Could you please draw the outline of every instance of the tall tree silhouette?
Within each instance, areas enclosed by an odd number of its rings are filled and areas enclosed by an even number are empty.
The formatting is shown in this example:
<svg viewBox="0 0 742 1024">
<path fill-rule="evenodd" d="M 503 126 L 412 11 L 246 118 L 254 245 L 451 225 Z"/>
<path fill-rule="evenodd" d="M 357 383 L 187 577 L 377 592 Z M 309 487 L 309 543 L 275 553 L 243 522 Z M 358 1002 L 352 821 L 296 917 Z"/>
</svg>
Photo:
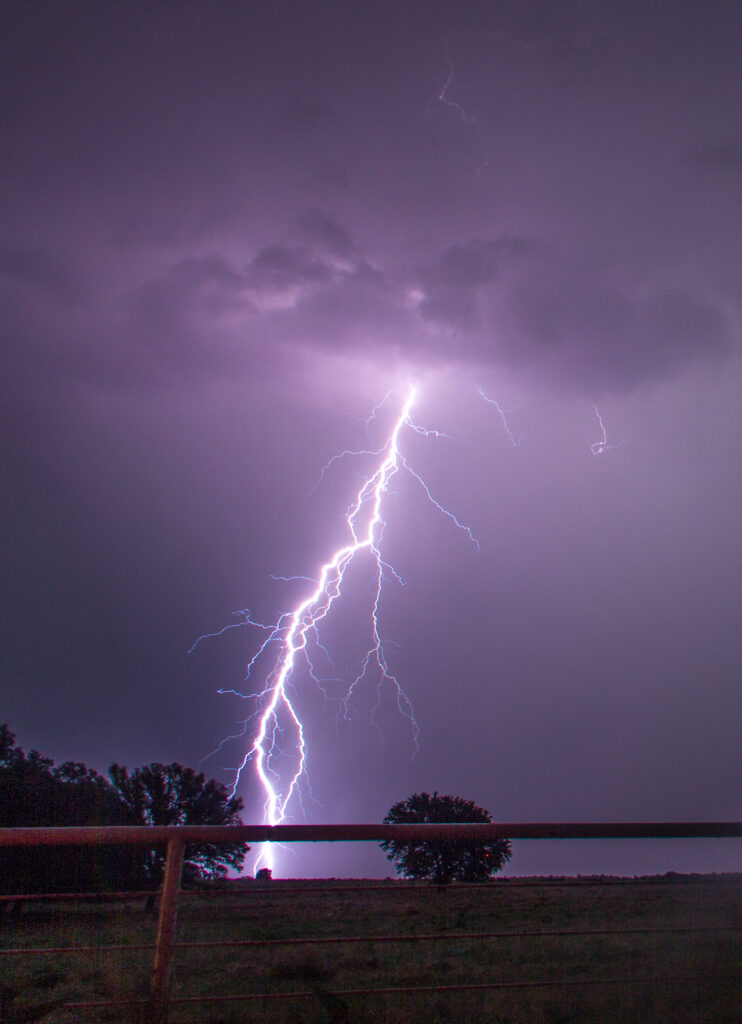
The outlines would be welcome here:
<svg viewBox="0 0 742 1024">
<path fill-rule="evenodd" d="M 112 783 L 137 823 L 151 825 L 228 825 L 243 824 L 239 814 L 243 806 L 240 797 L 230 796 L 222 784 L 177 763 L 165 764 L 155 763 L 131 771 L 114 763 L 108 771 Z M 229 869 L 240 870 L 249 847 L 243 843 L 229 845 L 200 843 L 186 846 L 183 879 L 214 879 L 224 877 Z M 161 846 L 147 852 L 145 870 L 150 881 L 159 882 L 163 874 L 165 849 Z"/>
</svg>

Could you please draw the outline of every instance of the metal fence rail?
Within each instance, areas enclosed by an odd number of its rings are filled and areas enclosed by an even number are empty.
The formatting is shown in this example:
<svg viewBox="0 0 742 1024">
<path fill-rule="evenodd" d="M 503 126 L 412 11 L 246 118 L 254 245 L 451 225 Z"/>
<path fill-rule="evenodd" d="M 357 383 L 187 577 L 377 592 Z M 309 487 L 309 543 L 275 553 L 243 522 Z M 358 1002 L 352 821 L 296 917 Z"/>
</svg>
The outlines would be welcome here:
<svg viewBox="0 0 742 1024">
<path fill-rule="evenodd" d="M 127 945 L 0 949 L 0 956 L 69 955 L 138 950 L 155 950 L 149 1000 L 145 1003 L 129 1000 L 103 1000 L 65 1004 L 70 1010 L 122 1006 L 146 1006 L 149 1022 L 166 1022 L 169 1004 L 253 1001 L 278 998 L 301 999 L 314 995 L 312 991 L 169 998 L 169 976 L 175 945 L 175 928 L 185 846 L 191 842 L 228 843 L 371 841 L 456 841 L 489 842 L 497 839 L 742 838 L 742 822 L 613 822 L 605 823 L 505 823 L 491 824 L 208 826 L 122 826 L 51 828 L 43 827 L 0 828 L 0 848 L 38 846 L 118 844 L 167 845 L 164 880 L 160 892 L 157 932 L 155 943 Z M 551 930 L 338 937 L 315 937 L 280 940 L 237 940 L 221 942 L 178 942 L 178 947 L 185 949 L 354 943 L 433 942 L 444 940 L 545 939 L 550 937 L 658 934 L 687 931 L 733 932 L 742 930 L 742 926 L 696 929 L 674 928 Z M 491 983 L 339 990 L 330 996 L 376 995 L 413 992 L 472 991 L 555 986 L 628 984 L 656 980 L 649 978 L 550 979 Z M 264 891 L 290 891 L 289 887 L 263 887 L 256 885 L 249 890 L 252 896 Z M 115 899 L 150 897 L 151 892 L 108 894 Z M 42 899 L 42 894 L 18 894 L 3 900 Z M 51 894 L 48 898 L 74 900 L 77 894 Z M 106 899 L 106 894 L 83 894 L 91 899 Z M 346 886 L 351 891 L 363 886 Z"/>
<path fill-rule="evenodd" d="M 325 946 L 362 944 L 367 945 L 390 943 L 396 944 L 445 941 L 478 941 L 499 939 L 537 939 L 554 938 L 692 934 L 722 934 L 742 932 L 741 926 L 619 928 L 613 929 L 551 929 L 481 932 L 446 932 L 410 934 L 334 936 L 328 937 L 304 937 L 288 939 L 262 939 L 206 941 L 181 941 L 174 944 L 176 949 L 206 949 L 271 948 L 321 945 Z M 154 950 L 155 943 L 135 944 L 106 944 L 93 946 L 19 947 L 0 950 L 0 957 L 49 955 L 54 954 L 83 955 L 136 950 Z"/>
<path fill-rule="evenodd" d="M 641 838 L 713 838 L 742 837 L 742 822 L 725 822 L 539 823 L 437 824 L 377 824 L 197 826 L 116 826 L 35 827 L 0 828 L 0 846 L 134 844 L 150 845 L 180 841 L 184 843 L 267 843 L 409 840 L 434 840 L 491 842 L 496 839 L 592 839 Z"/>
<path fill-rule="evenodd" d="M 425 986 L 398 986 L 329 990 L 326 995 L 341 998 L 346 997 L 435 993 L 474 992 L 552 988 L 576 988 L 600 985 L 619 986 L 656 983 L 660 978 L 650 975 L 600 977 L 585 979 L 550 979 L 531 981 L 495 982 Z M 169 1001 L 173 1005 L 281 1001 L 294 1000 L 308 1000 L 316 997 L 316 992 L 309 990 L 299 990 L 286 993 L 256 993 L 214 996 L 174 997 Z M 132 1000 L 70 1002 L 66 1006 L 72 1009 L 89 1009 L 116 1006 L 141 1007 L 147 1004 Z M 662 975 L 662 983 L 680 983 L 687 980 L 683 975 Z M 737 980 L 737 974 L 720 976 L 717 980 Z"/>
</svg>

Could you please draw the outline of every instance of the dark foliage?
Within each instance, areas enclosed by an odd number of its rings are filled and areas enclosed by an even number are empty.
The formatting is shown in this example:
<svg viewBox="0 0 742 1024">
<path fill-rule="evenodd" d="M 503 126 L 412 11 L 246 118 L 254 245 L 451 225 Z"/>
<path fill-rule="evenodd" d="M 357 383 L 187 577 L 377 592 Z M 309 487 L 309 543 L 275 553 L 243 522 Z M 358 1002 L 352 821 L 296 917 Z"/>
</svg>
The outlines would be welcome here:
<svg viewBox="0 0 742 1024">
<path fill-rule="evenodd" d="M 156 762 L 129 773 L 127 768 L 115 764 L 108 770 L 113 786 L 137 823 L 152 825 L 228 825 L 243 824 L 239 814 L 243 806 L 240 797 L 230 796 L 223 785 L 177 763 L 166 765 Z M 223 878 L 230 868 L 240 870 L 249 846 L 245 844 L 217 845 L 204 843 L 186 846 L 183 874 L 184 881 Z M 159 882 L 164 870 L 165 848 L 159 847 L 147 852 L 144 868 L 150 882 Z"/>
<path fill-rule="evenodd" d="M 59 766 L 36 751 L 26 754 L 15 742 L 15 737 L 7 725 L 0 725 L 0 827 L 134 824 L 128 807 L 104 777 L 82 764 L 67 762 Z M 88 890 L 138 888 L 146 881 L 141 866 L 141 853 L 135 847 L 97 846 L 93 847 L 27 848 L 5 849 L 0 854 L 0 886 L 4 892 L 82 891 Z"/>
<path fill-rule="evenodd" d="M 229 796 L 222 785 L 178 764 L 164 765 L 156 763 L 132 771 L 114 764 L 110 770 L 111 781 L 80 763 L 68 762 L 58 766 L 35 750 L 26 755 L 7 725 L 0 725 L 0 827 L 209 824 L 240 824 L 241 799 Z M 56 892 L 139 889 L 160 882 L 164 866 L 164 848 L 100 845 L 75 847 L 25 847 L 0 850 L 0 891 L 8 893 Z M 183 880 L 223 878 L 229 868 L 241 869 L 247 845 L 220 846 L 201 844 L 187 847 Z"/>
<path fill-rule="evenodd" d="M 389 860 L 393 861 L 398 874 L 410 879 L 430 879 L 442 884 L 455 880 L 470 882 L 484 881 L 501 869 L 511 856 L 510 840 L 495 840 L 487 843 L 430 841 L 410 841 L 390 840 L 380 843 Z M 490 823 L 492 819 L 488 811 L 467 800 L 434 792 L 432 796 L 427 793 L 414 794 L 407 799 L 394 804 L 385 817 L 383 822 L 391 824 L 446 823 Z"/>
</svg>

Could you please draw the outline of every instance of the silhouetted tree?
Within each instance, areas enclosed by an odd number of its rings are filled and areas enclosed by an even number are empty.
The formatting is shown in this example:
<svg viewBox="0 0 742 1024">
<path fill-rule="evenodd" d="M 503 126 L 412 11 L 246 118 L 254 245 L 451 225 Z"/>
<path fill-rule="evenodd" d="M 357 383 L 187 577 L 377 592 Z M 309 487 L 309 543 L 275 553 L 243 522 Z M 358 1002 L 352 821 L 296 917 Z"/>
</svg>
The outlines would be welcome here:
<svg viewBox="0 0 742 1024">
<path fill-rule="evenodd" d="M 106 779 L 84 765 L 71 762 L 56 767 L 52 760 L 33 750 L 28 755 L 15 744 L 15 737 L 6 723 L 0 726 L 0 827 L 131 824 L 133 819 L 126 805 Z M 144 874 L 140 867 L 141 855 L 134 847 L 110 846 L 85 847 L 8 848 L 0 853 L 0 884 L 5 892 L 64 891 L 139 887 L 144 882 Z"/>
<path fill-rule="evenodd" d="M 241 799 L 229 796 L 224 786 L 180 764 L 153 764 L 131 771 L 114 764 L 110 770 L 111 781 L 79 763 L 69 761 L 58 766 L 35 750 L 26 755 L 8 726 L 0 724 L 0 827 L 39 826 L 110 825 L 240 824 Z M 72 847 L 9 848 L 0 851 L 0 892 L 84 891 L 90 889 L 133 889 L 159 882 L 163 874 L 165 850 L 131 845 Z M 241 869 L 247 844 L 227 845 L 195 844 L 186 849 L 184 879 L 211 879 L 225 876 L 229 868 Z"/>
<path fill-rule="evenodd" d="M 446 883 L 455 880 L 470 882 L 484 881 L 501 869 L 511 856 L 510 840 L 498 839 L 490 842 L 453 841 L 389 840 L 380 843 L 389 859 L 394 862 L 397 873 L 411 879 L 430 879 L 440 883 Z M 442 796 L 435 792 L 431 795 L 424 792 L 392 805 L 383 822 L 391 824 L 446 823 L 490 823 L 492 819 L 488 811 L 465 799 L 448 795 Z"/>
<path fill-rule="evenodd" d="M 128 768 L 113 764 L 108 772 L 112 783 L 137 823 L 151 825 L 228 825 L 243 824 L 239 814 L 243 806 L 240 797 L 230 796 L 223 785 L 177 763 L 165 765 L 156 762 L 129 773 Z M 185 880 L 223 878 L 230 868 L 240 870 L 249 846 L 243 843 L 229 845 L 200 843 L 186 846 L 183 874 Z M 161 846 L 147 852 L 145 866 L 147 877 L 154 882 L 159 882 L 164 870 L 165 848 Z"/>
</svg>

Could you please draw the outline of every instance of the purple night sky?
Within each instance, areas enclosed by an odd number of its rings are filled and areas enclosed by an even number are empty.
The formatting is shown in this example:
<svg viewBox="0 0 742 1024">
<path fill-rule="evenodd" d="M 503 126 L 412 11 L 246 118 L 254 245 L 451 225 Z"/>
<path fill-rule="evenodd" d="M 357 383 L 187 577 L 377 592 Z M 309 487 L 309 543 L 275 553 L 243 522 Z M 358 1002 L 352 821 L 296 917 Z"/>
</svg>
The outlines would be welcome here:
<svg viewBox="0 0 742 1024">
<path fill-rule="evenodd" d="M 736 0 L 540 0 L 353 4 L 249 0 L 2 0 L 0 245 L 2 529 L 2 707 L 22 746 L 96 767 L 178 760 L 228 782 L 245 744 L 203 760 L 250 710 L 218 689 L 239 688 L 261 635 L 245 628 L 188 648 L 246 607 L 265 623 L 300 598 L 304 583 L 279 583 L 270 576 L 312 575 L 344 537 L 344 514 L 369 460 L 342 459 L 312 488 L 333 453 L 378 444 L 416 381 L 415 420 L 450 437 L 403 436 L 403 451 L 437 499 L 473 530 L 482 550 L 428 503 L 414 480 L 400 477 L 389 498 L 385 554 L 408 583 L 386 587 L 379 617 L 391 665 L 416 707 L 421 749 L 413 761 L 409 725 L 384 709 L 381 734 L 367 721 L 374 692 L 340 728 L 306 676 L 295 680 L 310 743 L 310 822 L 379 821 L 392 803 L 424 788 L 475 799 L 500 820 L 742 820 L 740 384 L 742 157 L 740 7 Z M 739 842 L 517 843 L 511 874 L 742 869 Z M 376 846 L 301 848 L 281 860 L 281 874 L 388 874 L 392 869 Z M 359 575 L 325 637 L 342 669 L 365 649 L 368 582 Z M 261 820 L 261 795 L 249 774 L 241 787 L 247 821 Z M 511 411 L 517 449 L 479 388 Z M 616 447 L 590 454 L 601 435 L 595 404 Z M 365 419 L 391 389 L 393 395 L 367 430 Z"/>
</svg>

